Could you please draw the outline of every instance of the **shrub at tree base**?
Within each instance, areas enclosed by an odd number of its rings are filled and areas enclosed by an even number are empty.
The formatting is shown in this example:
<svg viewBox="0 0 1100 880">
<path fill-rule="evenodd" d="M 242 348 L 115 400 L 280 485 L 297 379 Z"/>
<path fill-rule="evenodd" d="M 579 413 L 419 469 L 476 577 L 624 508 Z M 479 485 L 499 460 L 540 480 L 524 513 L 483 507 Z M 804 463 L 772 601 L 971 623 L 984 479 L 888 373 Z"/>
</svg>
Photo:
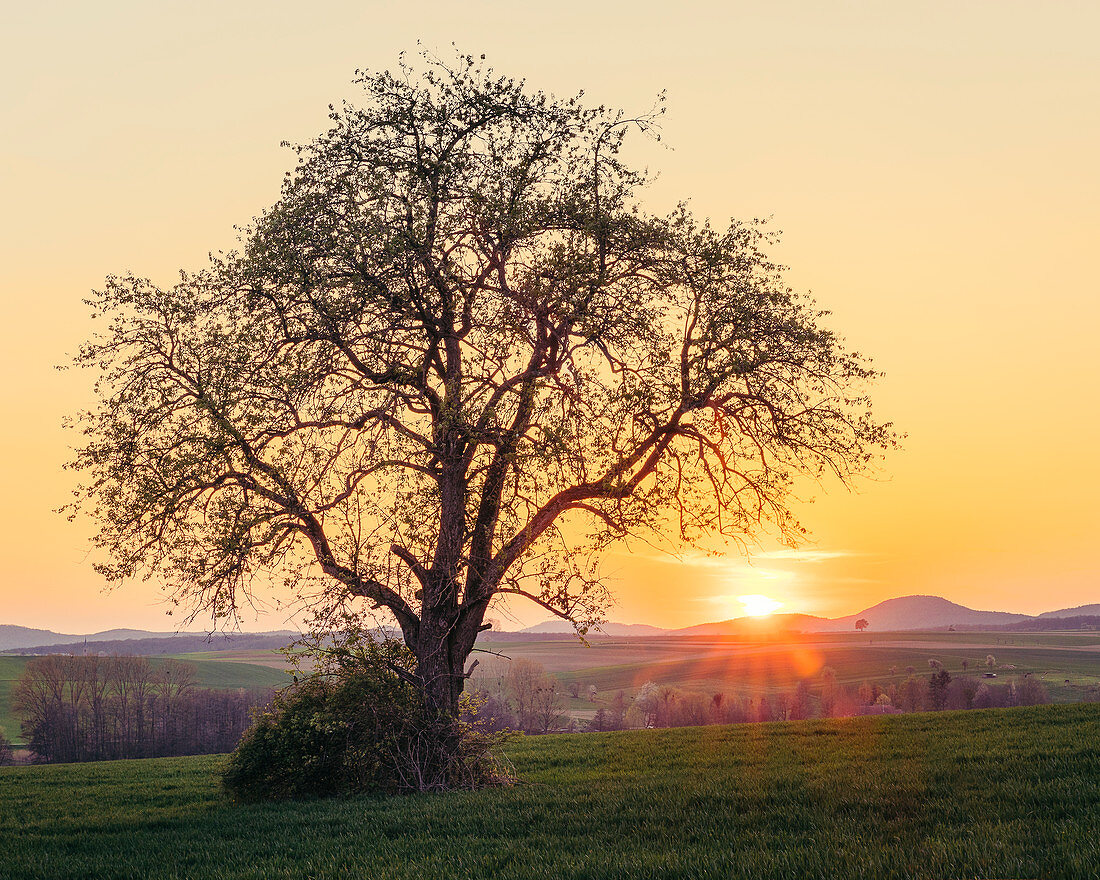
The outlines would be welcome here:
<svg viewBox="0 0 1100 880">
<path fill-rule="evenodd" d="M 477 725 L 431 711 L 407 670 L 409 654 L 396 644 L 364 644 L 325 655 L 317 673 L 278 696 L 272 709 L 259 715 L 230 758 L 223 780 L 226 790 L 241 800 L 304 798 L 369 792 L 394 793 L 481 787 L 508 781 L 492 753 L 504 736 L 486 732 Z"/>
</svg>

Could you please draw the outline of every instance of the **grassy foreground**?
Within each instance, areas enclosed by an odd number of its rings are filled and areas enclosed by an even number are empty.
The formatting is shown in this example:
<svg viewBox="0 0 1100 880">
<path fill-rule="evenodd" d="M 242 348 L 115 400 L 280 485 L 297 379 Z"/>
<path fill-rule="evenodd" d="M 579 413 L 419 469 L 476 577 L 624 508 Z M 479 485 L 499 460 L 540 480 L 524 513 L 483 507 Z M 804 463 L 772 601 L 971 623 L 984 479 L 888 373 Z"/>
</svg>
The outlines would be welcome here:
<svg viewBox="0 0 1100 880">
<path fill-rule="evenodd" d="M 0 769 L 0 874 L 7 878 L 520 878 L 777 877 L 956 878 L 993 877 L 1100 878 L 1100 705 L 1072 705 L 777 724 L 532 738 L 513 743 L 508 753 L 523 784 L 475 793 L 240 806 L 229 802 L 218 787 L 221 756 Z"/>
</svg>

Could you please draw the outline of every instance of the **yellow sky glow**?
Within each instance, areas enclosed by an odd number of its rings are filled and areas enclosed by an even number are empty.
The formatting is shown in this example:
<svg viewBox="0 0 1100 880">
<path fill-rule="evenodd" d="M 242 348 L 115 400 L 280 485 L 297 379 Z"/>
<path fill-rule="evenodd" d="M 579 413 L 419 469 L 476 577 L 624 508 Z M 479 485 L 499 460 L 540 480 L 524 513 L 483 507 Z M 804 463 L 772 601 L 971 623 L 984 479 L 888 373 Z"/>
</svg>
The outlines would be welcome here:
<svg viewBox="0 0 1100 880">
<path fill-rule="evenodd" d="M 752 617 L 762 617 L 770 615 L 782 607 L 783 603 L 764 595 L 756 594 L 749 594 L 736 597 L 743 608 L 744 615 Z"/>
<path fill-rule="evenodd" d="M 797 512 L 814 539 L 797 553 L 764 536 L 745 559 L 732 544 L 725 559 L 617 548 L 601 563 L 618 596 L 612 619 L 679 627 L 721 617 L 713 597 L 767 594 L 789 611 L 843 616 L 895 595 L 936 594 L 972 607 L 1036 613 L 1100 600 L 1096 558 L 1100 359 L 1100 303 L 1095 260 L 1100 220 L 1100 6 L 1094 3 L 955 2 L 698 2 L 675 13 L 655 2 L 521 4 L 424 2 L 415 6 L 324 0 L 305 7 L 280 0 L 170 4 L 118 0 L 95 5 L 69 1 L 11 8 L 5 18 L 0 165 L 5 208 L 0 214 L 0 371 L 0 621 L 80 633 L 119 625 L 172 630 L 155 584 L 133 584 L 105 596 L 88 560 L 88 522 L 68 523 L 52 511 L 68 499 L 74 475 L 60 470 L 77 438 L 60 430 L 62 419 L 90 403 L 89 376 L 54 370 L 94 328 L 80 300 L 109 273 L 133 270 L 163 283 L 234 243 L 234 231 L 272 202 L 293 156 L 279 141 L 306 141 L 325 128 L 328 104 L 354 98 L 353 70 L 393 66 L 400 51 L 425 46 L 485 53 L 498 69 L 565 96 L 583 88 L 591 100 L 644 112 L 661 89 L 669 92 L 662 144 L 638 143 L 631 157 L 660 173 L 645 198 L 659 212 L 688 197 L 695 212 L 715 219 L 767 217 L 785 234 L 774 256 L 791 267 L 787 280 L 833 313 L 827 321 L 887 374 L 874 394 L 880 415 L 908 433 L 905 449 L 851 493 L 833 483 L 801 486 Z M 282 626 L 287 613 L 267 606 L 243 621 L 248 629 Z M 534 623 L 546 614 L 517 604 L 508 625 Z"/>
</svg>

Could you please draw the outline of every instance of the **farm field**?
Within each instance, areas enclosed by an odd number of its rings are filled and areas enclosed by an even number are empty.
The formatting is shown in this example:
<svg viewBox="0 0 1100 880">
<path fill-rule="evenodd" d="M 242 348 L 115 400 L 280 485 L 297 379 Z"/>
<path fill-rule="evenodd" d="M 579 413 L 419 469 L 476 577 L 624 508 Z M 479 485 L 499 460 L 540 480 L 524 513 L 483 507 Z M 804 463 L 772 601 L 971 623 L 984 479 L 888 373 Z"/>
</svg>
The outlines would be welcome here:
<svg viewBox="0 0 1100 880">
<path fill-rule="evenodd" d="M 218 775 L 224 759 L 218 756 L 0 769 L 0 861 L 9 880 L 64 877 L 129 878 L 470 878 L 626 878 L 649 877 L 811 878 L 1100 877 L 1100 705 L 1080 705 L 530 738 L 513 741 L 507 752 L 523 784 L 473 793 L 236 806 L 220 791 Z"/>
<path fill-rule="evenodd" d="M 576 681 L 583 691 L 590 685 L 597 687 L 597 701 L 567 699 L 566 709 L 582 718 L 620 690 L 632 695 L 645 681 L 708 693 L 760 694 L 790 689 L 801 679 L 813 685 L 826 665 L 835 671 L 837 683 L 855 687 L 864 681 L 901 684 L 911 665 L 917 675 L 928 675 L 928 659 L 939 659 L 952 676 L 964 675 L 963 660 L 969 664 L 965 674 L 981 676 L 988 654 L 994 654 L 999 684 L 1030 673 L 1045 684 L 1054 702 L 1077 702 L 1097 696 L 1100 685 L 1100 633 L 993 633 L 907 632 L 868 634 L 812 634 L 765 640 L 728 637 L 593 639 L 588 647 L 574 637 L 540 641 L 495 641 L 486 646 L 503 657 L 483 653 L 474 679 L 491 680 L 505 673 L 509 658 L 525 657 L 542 664 L 566 685 Z"/>
<path fill-rule="evenodd" d="M 222 663 L 234 663 L 249 664 L 266 667 L 282 671 L 290 669 L 291 665 L 280 651 L 269 649 L 243 649 L 235 650 L 192 652 L 170 655 L 176 658 L 190 662 L 197 662 L 208 661 Z"/>
<path fill-rule="evenodd" d="M 21 657 L 0 656 L 0 732 L 11 741 L 17 742 L 21 739 L 19 718 L 13 714 L 11 707 L 11 692 L 16 682 L 22 673 L 25 659 Z"/>
</svg>

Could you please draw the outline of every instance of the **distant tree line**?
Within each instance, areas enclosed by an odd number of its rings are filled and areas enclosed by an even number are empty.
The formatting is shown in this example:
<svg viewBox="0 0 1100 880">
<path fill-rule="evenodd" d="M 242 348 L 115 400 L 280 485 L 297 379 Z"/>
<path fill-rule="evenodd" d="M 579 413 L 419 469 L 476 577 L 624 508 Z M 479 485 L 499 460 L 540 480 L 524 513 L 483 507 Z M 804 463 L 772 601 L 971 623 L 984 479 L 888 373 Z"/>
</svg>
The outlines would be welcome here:
<svg viewBox="0 0 1100 880">
<path fill-rule="evenodd" d="M 5 653 L 50 655 L 48 654 L 70 654 L 79 655 L 83 653 L 102 655 L 130 654 L 150 656 L 231 649 L 238 650 L 281 649 L 299 636 L 290 630 L 270 633 L 247 633 L 235 632 L 210 634 L 200 633 L 184 633 L 167 636 L 153 636 L 142 638 L 99 640 L 82 640 L 75 642 L 23 647 Z"/>
<path fill-rule="evenodd" d="M 930 676 L 921 677 L 909 666 L 907 679 L 899 683 L 864 682 L 857 687 L 842 685 L 831 667 L 824 667 L 815 682 L 799 681 L 791 688 L 767 694 L 744 695 L 693 691 L 646 681 L 631 698 L 621 690 L 600 699 L 593 717 L 582 724 L 567 716 L 564 707 L 565 694 L 596 703 L 596 688 L 573 681 L 566 686 L 535 662 L 518 658 L 496 679 L 477 679 L 471 688 L 473 697 L 466 710 L 493 729 L 509 728 L 535 734 L 559 730 L 605 731 L 635 728 L 656 728 L 791 720 L 897 712 L 932 711 L 1037 705 L 1051 702 L 1045 684 L 1027 675 L 1001 685 L 966 676 L 953 678 L 939 660 L 929 660 Z"/>
<path fill-rule="evenodd" d="M 519 658 L 510 662 L 504 675 L 493 678 L 480 678 L 474 682 L 464 708 L 466 713 L 475 717 L 486 728 L 492 730 L 512 729 L 532 734 L 547 733 L 565 724 L 563 686 L 557 678 L 547 675 L 542 665 L 525 658 Z"/>
<path fill-rule="evenodd" d="M 170 659 L 154 665 L 146 657 L 125 655 L 107 656 L 50 655 L 29 660 L 12 694 L 13 709 L 20 715 L 24 740 L 38 762 L 66 762 L 230 752 L 251 722 L 252 708 L 270 703 L 273 690 L 220 691 L 196 687 L 194 665 Z"/>
<path fill-rule="evenodd" d="M 1094 631 L 1100 627 L 1100 615 L 1076 615 L 1071 617 L 1034 618 L 1009 624 L 992 625 L 955 625 L 955 631 L 1037 632 L 1042 631 Z"/>
</svg>

